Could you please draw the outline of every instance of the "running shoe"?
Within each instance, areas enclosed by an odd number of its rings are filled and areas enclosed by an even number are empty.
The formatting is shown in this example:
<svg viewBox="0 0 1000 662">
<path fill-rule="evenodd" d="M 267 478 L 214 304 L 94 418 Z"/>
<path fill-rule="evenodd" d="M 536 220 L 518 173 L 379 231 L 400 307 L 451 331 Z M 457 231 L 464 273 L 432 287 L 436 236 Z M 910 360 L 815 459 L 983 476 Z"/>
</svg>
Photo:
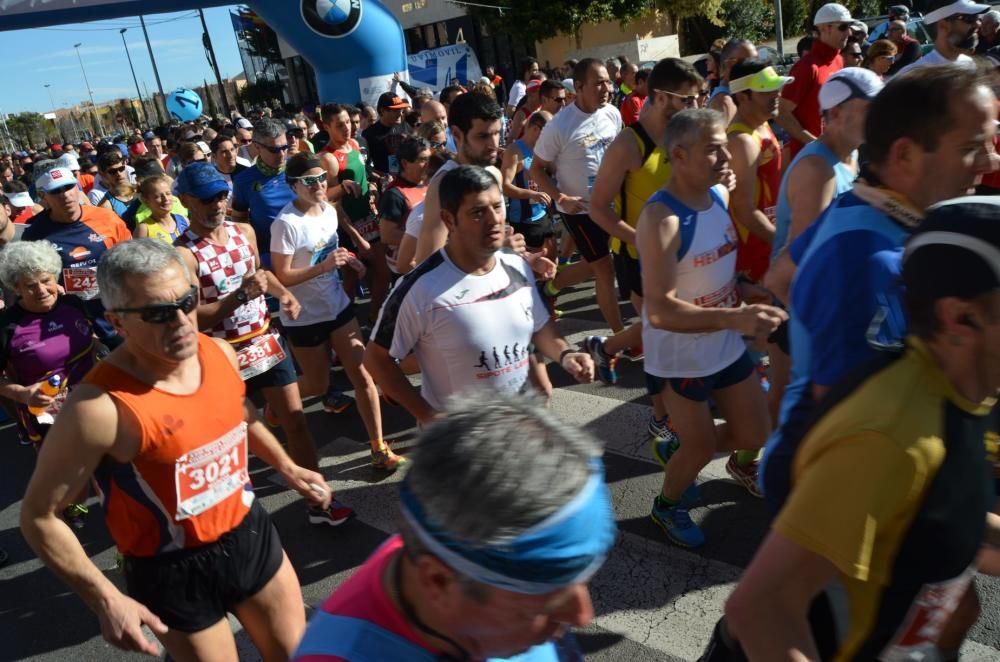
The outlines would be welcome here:
<svg viewBox="0 0 1000 662">
<path fill-rule="evenodd" d="M 661 528 L 672 543 L 685 548 L 697 548 L 703 545 L 705 541 L 704 535 L 700 528 L 694 523 L 689 514 L 688 510 L 679 505 L 669 508 L 660 508 L 655 499 L 651 513 L 651 519 Z"/>
<path fill-rule="evenodd" d="M 327 392 L 323 400 L 323 409 L 326 413 L 333 414 L 340 414 L 347 410 L 354 402 L 353 398 L 334 388 L 330 388 Z"/>
<path fill-rule="evenodd" d="M 608 355 L 604 350 L 604 343 L 607 338 L 600 336 L 587 336 L 583 342 L 583 349 L 590 354 L 594 362 L 598 378 L 607 385 L 614 385 L 617 381 L 617 374 L 616 370 L 617 358 Z"/>
<path fill-rule="evenodd" d="M 379 450 L 371 449 L 371 466 L 377 470 L 389 472 L 394 472 L 408 461 L 403 457 L 396 454 L 390 449 L 388 445 L 383 444 Z"/>
<path fill-rule="evenodd" d="M 679 440 L 675 435 L 666 438 L 658 437 L 653 437 L 651 441 L 651 449 L 653 457 L 665 468 L 672 456 L 679 448 Z"/>
<path fill-rule="evenodd" d="M 739 465 L 736 461 L 736 452 L 730 454 L 730 456 L 725 467 L 726 471 L 734 481 L 745 487 L 750 494 L 758 498 L 763 498 L 758 485 L 758 474 L 759 462 L 756 460 L 747 465 Z"/>
<path fill-rule="evenodd" d="M 78 530 L 83 529 L 86 523 L 86 516 L 89 512 L 88 508 L 82 504 L 70 504 L 63 512 L 63 517 L 68 524 L 73 528 Z"/>
<path fill-rule="evenodd" d="M 658 420 L 652 413 L 649 420 L 648 431 L 652 438 L 656 438 L 669 439 L 673 437 L 676 438 L 676 434 L 670 421 L 669 416 L 665 416 L 662 421 Z"/>
<path fill-rule="evenodd" d="M 269 403 L 266 403 L 263 412 L 263 419 L 266 425 L 271 428 L 278 428 L 280 425 L 280 421 L 274 412 Z"/>
<path fill-rule="evenodd" d="M 636 346 L 631 348 L 630 348 L 623 353 L 623 356 L 627 359 L 633 362 L 638 362 L 644 360 L 644 355 L 643 346 L 640 344 Z"/>
<path fill-rule="evenodd" d="M 308 519 L 309 523 L 318 525 L 339 526 L 355 516 L 355 512 L 350 507 L 346 506 L 335 499 L 334 498 L 326 509 L 311 507 L 308 508 Z"/>
</svg>

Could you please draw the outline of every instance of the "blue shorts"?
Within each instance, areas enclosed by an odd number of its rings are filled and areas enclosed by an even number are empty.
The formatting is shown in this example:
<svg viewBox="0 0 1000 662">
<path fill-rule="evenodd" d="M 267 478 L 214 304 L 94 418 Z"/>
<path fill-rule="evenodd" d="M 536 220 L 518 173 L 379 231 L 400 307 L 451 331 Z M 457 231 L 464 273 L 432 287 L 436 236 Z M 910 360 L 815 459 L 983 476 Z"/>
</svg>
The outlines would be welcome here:
<svg viewBox="0 0 1000 662">
<path fill-rule="evenodd" d="M 754 372 L 755 366 L 748 352 L 744 351 L 738 359 L 728 366 L 714 373 L 704 377 L 690 378 L 664 378 L 645 373 L 646 387 L 651 397 L 661 394 L 668 382 L 672 390 L 679 395 L 693 401 L 704 402 L 708 400 L 713 391 L 729 387 L 744 381 Z"/>
</svg>

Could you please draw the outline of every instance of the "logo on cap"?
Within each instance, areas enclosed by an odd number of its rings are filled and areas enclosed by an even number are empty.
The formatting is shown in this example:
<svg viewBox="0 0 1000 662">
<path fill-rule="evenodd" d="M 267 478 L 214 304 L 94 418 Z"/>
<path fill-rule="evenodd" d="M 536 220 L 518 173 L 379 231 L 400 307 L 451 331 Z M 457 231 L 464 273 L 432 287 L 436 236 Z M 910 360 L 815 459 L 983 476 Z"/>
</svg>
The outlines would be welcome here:
<svg viewBox="0 0 1000 662">
<path fill-rule="evenodd" d="M 49 172 L 52 180 L 58 180 L 62 178 L 63 177 L 63 173 L 59 170 L 55 169 Z"/>
<path fill-rule="evenodd" d="M 319 35 L 332 38 L 339 38 L 351 34 L 359 25 L 362 15 L 362 0 L 301 0 L 301 12 L 303 20 L 310 29 Z"/>
</svg>

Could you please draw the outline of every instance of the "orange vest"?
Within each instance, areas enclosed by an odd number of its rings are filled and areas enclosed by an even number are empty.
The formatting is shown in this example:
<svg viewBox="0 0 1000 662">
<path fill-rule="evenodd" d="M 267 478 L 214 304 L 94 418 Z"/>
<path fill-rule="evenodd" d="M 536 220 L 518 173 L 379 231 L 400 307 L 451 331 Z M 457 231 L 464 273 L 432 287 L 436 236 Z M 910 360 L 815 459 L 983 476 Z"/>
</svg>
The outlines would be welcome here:
<svg viewBox="0 0 1000 662">
<path fill-rule="evenodd" d="M 760 148 L 755 185 L 755 206 L 767 216 L 773 223 L 776 218 L 776 207 L 781 178 L 781 145 L 767 123 L 755 130 L 741 122 L 734 122 L 728 126 L 727 134 L 746 134 L 751 136 Z M 771 250 L 770 242 L 766 242 L 750 232 L 745 226 L 734 219 L 740 242 L 738 250 L 737 272 L 746 276 L 754 282 L 759 282 L 768 270 Z"/>
<path fill-rule="evenodd" d="M 247 467 L 248 447 L 244 407 L 245 385 L 228 358 L 209 336 L 198 334 L 198 357 L 202 370 L 202 384 L 190 395 L 174 395 L 154 388 L 107 362 L 98 363 L 83 380 L 108 392 L 121 412 L 127 410 L 139 425 L 140 451 L 130 463 L 120 463 L 107 456 L 95 472 L 108 529 L 119 550 L 126 556 L 147 557 L 208 544 L 235 528 L 246 516 L 254 497 Z"/>
</svg>

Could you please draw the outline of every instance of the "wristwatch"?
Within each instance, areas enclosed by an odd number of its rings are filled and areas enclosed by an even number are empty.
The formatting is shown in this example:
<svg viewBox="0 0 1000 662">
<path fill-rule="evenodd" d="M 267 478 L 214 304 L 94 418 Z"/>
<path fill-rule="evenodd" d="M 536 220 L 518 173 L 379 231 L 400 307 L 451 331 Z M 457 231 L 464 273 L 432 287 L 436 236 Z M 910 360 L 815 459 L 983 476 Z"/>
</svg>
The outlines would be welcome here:
<svg viewBox="0 0 1000 662">
<path fill-rule="evenodd" d="M 242 288 L 240 288 L 235 291 L 234 295 L 237 301 L 241 304 L 246 304 L 248 301 L 248 296 L 246 290 Z"/>
</svg>

